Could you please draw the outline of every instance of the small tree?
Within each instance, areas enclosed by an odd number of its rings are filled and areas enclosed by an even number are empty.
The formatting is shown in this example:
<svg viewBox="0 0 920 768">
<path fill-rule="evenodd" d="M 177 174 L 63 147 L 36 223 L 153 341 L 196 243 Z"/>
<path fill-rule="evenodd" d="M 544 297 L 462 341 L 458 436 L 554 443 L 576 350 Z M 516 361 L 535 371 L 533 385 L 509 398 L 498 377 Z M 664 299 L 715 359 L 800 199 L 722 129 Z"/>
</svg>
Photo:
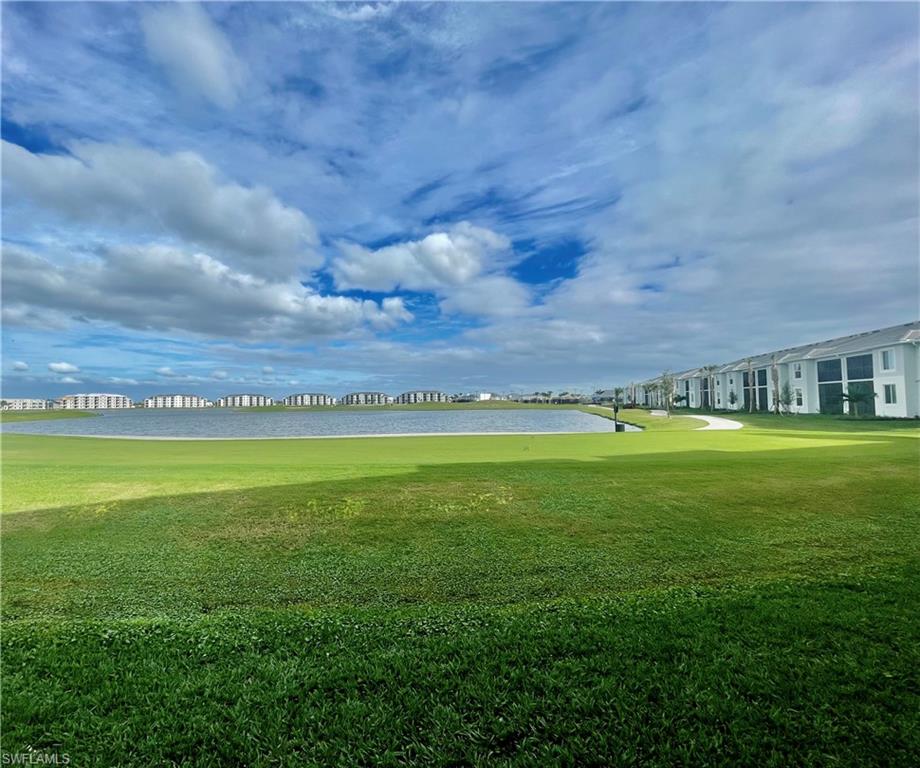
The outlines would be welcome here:
<svg viewBox="0 0 920 768">
<path fill-rule="evenodd" d="M 623 387 L 615 387 L 613 391 L 614 395 L 614 405 L 621 405 L 623 401 L 624 389 Z"/>
<path fill-rule="evenodd" d="M 791 407 L 794 400 L 794 394 L 792 388 L 788 382 L 785 382 L 780 390 L 779 399 L 779 403 L 781 404 L 783 412 L 788 414 L 791 410 Z"/>
<path fill-rule="evenodd" d="M 730 390 L 728 397 L 728 401 L 731 406 L 734 407 L 738 399 L 736 394 L 734 390 Z"/>
</svg>

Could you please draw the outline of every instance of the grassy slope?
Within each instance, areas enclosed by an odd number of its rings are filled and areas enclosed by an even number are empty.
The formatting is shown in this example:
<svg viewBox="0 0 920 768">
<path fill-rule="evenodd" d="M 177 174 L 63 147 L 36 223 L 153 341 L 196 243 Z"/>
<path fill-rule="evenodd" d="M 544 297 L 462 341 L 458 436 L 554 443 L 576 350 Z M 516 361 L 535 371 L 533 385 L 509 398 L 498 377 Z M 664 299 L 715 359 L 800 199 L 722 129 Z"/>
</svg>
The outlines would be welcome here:
<svg viewBox="0 0 920 768">
<path fill-rule="evenodd" d="M 82 764 L 148 764 L 196 755 L 199 763 L 268 764 L 271 756 L 345 765 L 387 763 L 647 764 L 906 764 L 917 749 L 918 588 L 917 431 L 813 432 L 770 423 L 731 433 L 685 431 L 691 419 L 660 421 L 636 412 L 627 418 L 651 425 L 644 434 L 205 443 L 149 443 L 7 435 L 4 439 L 3 602 L 4 750 L 37 746 L 68 752 Z"/>
</svg>

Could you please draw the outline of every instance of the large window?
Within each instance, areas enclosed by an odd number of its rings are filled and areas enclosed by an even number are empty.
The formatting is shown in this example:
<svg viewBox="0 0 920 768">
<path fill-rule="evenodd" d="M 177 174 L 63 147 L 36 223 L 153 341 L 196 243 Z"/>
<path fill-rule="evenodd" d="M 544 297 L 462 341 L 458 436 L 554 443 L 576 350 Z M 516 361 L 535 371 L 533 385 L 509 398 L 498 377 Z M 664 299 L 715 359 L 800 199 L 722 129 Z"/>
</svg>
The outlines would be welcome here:
<svg viewBox="0 0 920 768">
<path fill-rule="evenodd" d="M 847 358 L 847 378 L 849 381 L 860 380 L 869 380 L 873 378 L 873 361 L 871 353 Z"/>
<path fill-rule="evenodd" d="M 884 387 L 884 400 L 885 404 L 897 404 L 896 389 L 896 385 L 892 384 L 885 384 Z"/>
<path fill-rule="evenodd" d="M 794 363 L 793 367 L 794 375 L 794 379 L 802 379 L 802 363 Z"/>
<path fill-rule="evenodd" d="M 802 407 L 804 403 L 803 396 L 803 390 L 800 388 L 795 388 L 795 402 L 797 407 Z"/>
<path fill-rule="evenodd" d="M 841 361 L 837 359 L 835 360 L 826 360 L 817 362 L 817 376 L 819 382 L 837 382 L 842 381 L 842 376 Z"/>
<path fill-rule="evenodd" d="M 856 381 L 854 382 L 848 382 L 848 408 L 850 415 L 866 416 L 867 415 L 875 415 L 875 404 L 876 394 L 874 390 L 872 381 Z"/>
<path fill-rule="evenodd" d="M 883 350 L 881 354 L 882 368 L 883 370 L 888 371 L 894 370 L 894 357 L 893 350 Z"/>
<path fill-rule="evenodd" d="M 843 391 L 841 382 L 834 383 L 821 383 L 818 388 L 819 396 L 819 409 L 821 413 L 830 414 L 843 414 Z"/>
</svg>

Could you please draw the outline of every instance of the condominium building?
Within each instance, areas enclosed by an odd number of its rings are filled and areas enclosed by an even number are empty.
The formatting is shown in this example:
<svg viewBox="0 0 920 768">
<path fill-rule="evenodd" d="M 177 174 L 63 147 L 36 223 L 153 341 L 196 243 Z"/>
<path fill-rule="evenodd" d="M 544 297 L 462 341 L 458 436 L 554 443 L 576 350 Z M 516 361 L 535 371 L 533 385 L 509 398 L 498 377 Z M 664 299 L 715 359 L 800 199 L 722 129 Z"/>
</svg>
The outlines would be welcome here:
<svg viewBox="0 0 920 768">
<path fill-rule="evenodd" d="M 5 410 L 43 410 L 53 408 L 53 401 L 47 399 L 31 398 L 7 398 L 0 401 L 0 409 Z"/>
<path fill-rule="evenodd" d="M 99 393 L 91 393 L 87 394 L 76 394 L 63 396 L 55 401 L 54 407 L 64 409 L 98 410 L 132 408 L 134 404 L 129 397 L 117 394 Z"/>
<path fill-rule="evenodd" d="M 686 406 L 738 410 L 773 410 L 778 406 L 793 413 L 815 413 L 873 415 L 888 417 L 920 417 L 920 321 L 739 359 L 729 363 L 688 370 L 672 376 L 673 390 L 671 398 Z M 636 402 L 650 406 L 663 404 L 665 394 L 660 390 L 661 377 L 635 387 Z"/>
<path fill-rule="evenodd" d="M 343 404 L 349 406 L 384 405 L 388 405 L 393 403 L 393 398 L 385 393 L 379 392 L 358 392 L 347 394 L 342 400 Z"/>
<path fill-rule="evenodd" d="M 212 401 L 196 395 L 180 394 L 168 394 L 149 397 L 144 400 L 144 407 L 156 409 L 163 408 L 207 408 L 213 405 Z"/>
<path fill-rule="evenodd" d="M 432 390 L 419 390 L 402 393 L 396 398 L 396 402 L 400 404 L 429 403 L 442 403 L 450 401 L 450 397 L 443 392 Z"/>
<path fill-rule="evenodd" d="M 216 403 L 217 407 L 232 407 L 236 408 L 255 407 L 264 407 L 271 406 L 275 403 L 271 397 L 259 394 L 232 394 L 220 398 Z"/>
<path fill-rule="evenodd" d="M 335 406 L 337 401 L 335 397 L 321 393 L 300 393 L 287 396 L 281 402 L 286 406 Z"/>
</svg>

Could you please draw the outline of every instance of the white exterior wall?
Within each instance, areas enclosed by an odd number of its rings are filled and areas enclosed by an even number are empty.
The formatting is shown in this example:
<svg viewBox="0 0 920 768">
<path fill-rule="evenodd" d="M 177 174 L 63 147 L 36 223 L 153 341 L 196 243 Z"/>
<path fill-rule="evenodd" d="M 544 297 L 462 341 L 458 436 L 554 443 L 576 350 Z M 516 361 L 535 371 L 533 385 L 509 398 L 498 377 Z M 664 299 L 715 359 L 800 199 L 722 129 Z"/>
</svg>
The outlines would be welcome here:
<svg viewBox="0 0 920 768">
<path fill-rule="evenodd" d="M 2 407 L 3 410 L 44 410 L 52 408 L 53 402 L 46 399 L 30 398 L 6 398 Z"/>
<path fill-rule="evenodd" d="M 66 395 L 55 402 L 55 407 L 66 409 L 101 410 L 109 409 L 132 408 L 133 404 L 130 398 L 124 395 L 91 393 L 87 394 Z"/>
<path fill-rule="evenodd" d="M 287 406 L 332 406 L 336 404 L 336 399 L 329 395 L 321 393 L 302 393 L 285 397 L 282 402 Z"/>
<path fill-rule="evenodd" d="M 214 404 L 205 398 L 193 395 L 159 395 L 150 397 L 144 399 L 144 407 L 153 409 L 176 408 L 201 408 L 210 407 Z"/>
<path fill-rule="evenodd" d="M 267 396 L 254 394 L 239 394 L 237 395 L 231 395 L 220 398 L 217 403 L 217 407 L 264 407 L 271 406 L 275 403 L 272 398 Z"/>
<path fill-rule="evenodd" d="M 392 404 L 393 398 L 384 393 L 374 392 L 359 392 L 357 393 L 350 393 L 343 398 L 343 403 L 350 406 L 373 405 L 385 405 Z"/>
<path fill-rule="evenodd" d="M 447 395 L 438 391 L 412 391 L 401 394 L 396 398 L 396 402 L 402 404 L 427 403 L 437 403 L 448 402 L 449 399 Z"/>
</svg>

